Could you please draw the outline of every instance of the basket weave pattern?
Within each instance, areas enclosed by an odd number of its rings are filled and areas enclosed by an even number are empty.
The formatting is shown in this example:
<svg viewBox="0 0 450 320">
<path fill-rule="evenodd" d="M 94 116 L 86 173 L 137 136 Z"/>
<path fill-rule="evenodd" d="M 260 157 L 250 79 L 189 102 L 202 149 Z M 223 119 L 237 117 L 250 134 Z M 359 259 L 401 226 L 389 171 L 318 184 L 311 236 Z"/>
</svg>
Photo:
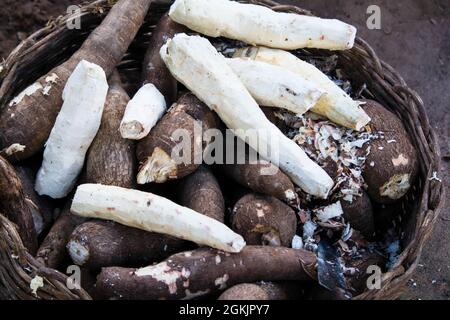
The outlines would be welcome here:
<svg viewBox="0 0 450 320">
<path fill-rule="evenodd" d="M 403 229 L 405 236 L 403 243 L 403 250 L 397 262 L 382 278 L 382 289 L 367 291 L 354 299 L 394 299 L 398 297 L 417 266 L 423 246 L 432 232 L 434 224 L 444 204 L 444 189 L 442 183 L 430 179 L 440 166 L 440 153 L 436 137 L 429 123 L 422 100 L 417 93 L 409 88 L 403 79 L 391 66 L 379 59 L 373 49 L 362 38 L 357 38 L 353 49 L 336 53 L 345 72 L 349 74 L 353 81 L 365 84 L 367 97 L 378 101 L 400 117 L 418 151 L 420 166 L 419 177 L 413 189 L 404 200 Z M 82 7 L 80 13 L 59 17 L 21 43 L 2 64 L 0 75 L 0 108 L 4 108 L 10 99 L 43 74 L 69 57 L 79 47 L 90 31 L 100 23 L 115 1 L 107 0 L 98 0 Z M 82 289 L 69 290 L 66 285 L 67 276 L 55 270 L 46 268 L 29 254 L 24 247 L 14 225 L 0 213 L 0 299 L 90 299 L 89 295 Z M 120 68 L 132 68 L 140 63 L 135 56 L 133 61 L 133 50 L 138 51 L 148 40 L 154 26 L 163 13 L 167 11 L 171 1 L 159 0 L 152 4 L 143 31 L 138 34 L 140 45 L 134 43 Z M 243 2 L 263 5 L 278 11 L 311 15 L 310 12 L 294 6 L 282 5 L 270 0 L 252 0 Z M 44 279 L 44 286 L 39 288 L 37 296 L 32 293 L 29 282 L 38 275 Z M 69 30 L 66 26 L 67 21 L 75 18 L 81 18 L 82 30 Z"/>
</svg>

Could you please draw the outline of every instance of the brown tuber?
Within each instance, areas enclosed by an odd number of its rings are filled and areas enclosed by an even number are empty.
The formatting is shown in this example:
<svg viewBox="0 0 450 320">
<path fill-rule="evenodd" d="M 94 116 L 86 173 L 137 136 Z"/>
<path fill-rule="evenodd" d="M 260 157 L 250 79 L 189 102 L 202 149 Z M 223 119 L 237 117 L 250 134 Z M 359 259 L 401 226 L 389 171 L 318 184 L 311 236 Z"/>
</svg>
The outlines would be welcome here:
<svg viewBox="0 0 450 320">
<path fill-rule="evenodd" d="M 269 195 L 286 202 L 291 205 L 298 206 L 298 197 L 295 191 L 295 187 L 287 175 L 286 175 L 274 165 L 264 160 L 260 160 L 252 162 L 246 161 L 246 164 L 228 164 L 221 166 L 223 173 L 243 186 L 247 187 L 255 192 Z"/>
<path fill-rule="evenodd" d="M 17 225 L 19 234 L 24 245 L 33 256 L 36 252 L 38 243 L 37 242 L 37 235 L 33 219 L 33 207 L 31 202 L 26 200 L 21 181 L 19 177 L 12 166 L 7 160 L 0 156 L 0 210 L 9 220 Z"/>
<path fill-rule="evenodd" d="M 375 101 L 369 100 L 365 100 L 366 104 L 362 106 L 365 111 L 372 119 L 370 126 L 373 133 L 377 134 L 381 134 L 385 137 L 371 141 L 370 148 L 370 153 L 367 157 L 363 174 L 365 181 L 368 186 L 367 190 L 371 198 L 375 201 L 381 203 L 392 203 L 403 197 L 409 190 L 413 183 L 418 172 L 418 164 L 417 153 L 409 138 L 401 120 L 394 114 Z"/>
<path fill-rule="evenodd" d="M 368 240 L 374 239 L 375 231 L 374 214 L 371 202 L 369 197 L 366 192 L 362 191 L 361 196 L 353 196 L 352 203 L 342 198 L 340 201 L 344 214 L 345 220 L 350 223 L 353 228 L 361 232 L 362 235 Z"/>
<path fill-rule="evenodd" d="M 67 245 L 67 249 L 74 263 L 94 271 L 104 267 L 113 266 L 136 267 L 160 261 L 177 252 L 188 249 L 192 246 L 188 242 L 168 236 L 156 233 L 140 230 L 109 221 L 103 221 L 97 220 L 86 222 L 78 226 L 73 232 Z"/>
<path fill-rule="evenodd" d="M 135 180 L 136 169 L 135 148 L 133 142 L 122 138 L 119 131 L 119 127 L 127 104 L 129 100 L 127 93 L 122 88 L 119 74 L 115 71 L 109 80 L 109 89 L 106 100 L 102 117 L 100 128 L 88 151 L 86 165 L 86 176 L 85 178 L 87 183 L 98 183 L 106 185 L 113 185 L 128 188 L 132 188 L 136 185 Z"/>
<path fill-rule="evenodd" d="M 293 282 L 270 282 L 248 283 L 239 284 L 232 287 L 223 292 L 217 300 L 296 300 L 302 298 L 300 283 L 292 281 Z"/>
<path fill-rule="evenodd" d="M 66 205 L 59 217 L 53 225 L 37 252 L 36 258 L 47 267 L 52 268 L 59 268 L 67 255 L 65 247 L 73 230 L 80 224 L 84 222 L 87 219 L 70 214 L 70 201 Z"/>
<path fill-rule="evenodd" d="M 194 172 L 201 164 L 203 148 L 203 138 L 202 133 L 206 130 L 217 127 L 219 122 L 215 114 L 203 103 L 190 93 L 186 93 L 178 101 L 159 122 L 152 130 L 149 135 L 139 142 L 137 146 L 137 156 L 141 165 L 137 179 L 139 184 L 144 184 L 152 182 L 163 183 L 169 180 L 182 178 Z M 181 154 L 181 159 L 172 159 L 173 154 L 179 155 L 177 148 L 186 143 L 185 138 L 190 140 L 190 155 Z"/>
<path fill-rule="evenodd" d="M 247 246 L 239 253 L 231 254 L 207 248 L 203 248 L 174 255 L 159 264 L 139 269 L 131 269 L 115 267 L 103 268 L 97 279 L 96 287 L 99 297 L 106 299 L 149 299 L 190 299 L 222 291 L 235 284 L 262 281 L 281 281 L 285 280 L 308 281 L 315 277 L 316 255 L 304 250 L 258 246 Z"/>
<path fill-rule="evenodd" d="M 219 184 L 209 168 L 202 164 L 198 170 L 184 179 L 181 183 L 179 195 L 179 203 L 184 206 L 224 223 L 225 205 L 223 196 Z"/>
<path fill-rule="evenodd" d="M 291 243 L 296 231 L 297 223 L 295 212 L 288 206 L 276 198 L 268 196 L 255 194 L 249 194 L 240 199 L 234 206 L 232 217 L 232 229 L 243 236 L 248 245 L 265 245 L 291 247 Z"/>
<path fill-rule="evenodd" d="M 17 165 L 13 167 L 21 181 L 24 194 L 27 201 L 30 205 L 32 212 L 35 228 L 38 235 L 45 231 L 49 229 L 53 223 L 53 211 L 55 207 L 50 199 L 45 197 L 39 196 L 36 192 L 34 188 L 35 180 L 35 173 L 30 167 Z"/>
<path fill-rule="evenodd" d="M 174 79 L 161 58 L 159 51 L 166 41 L 171 38 L 176 34 L 185 32 L 187 29 L 183 26 L 172 21 L 166 13 L 159 21 L 152 33 L 152 36 L 146 53 L 145 54 L 143 65 L 143 70 L 142 74 L 143 84 L 151 83 L 162 93 L 166 100 L 167 105 L 169 106 L 176 101 L 177 95 L 177 81 Z"/>
<path fill-rule="evenodd" d="M 55 68 L 40 78 L 11 101 L 0 117 L 0 149 L 17 143 L 25 146 L 23 152 L 18 152 L 10 157 L 15 160 L 22 160 L 28 158 L 42 149 L 53 127 L 54 122 L 63 103 L 62 94 L 65 85 L 70 75 L 80 61 L 86 60 L 102 67 L 107 76 L 112 73 L 115 66 L 119 63 L 138 31 L 143 22 L 152 1 L 148 0 L 137 0 L 133 1 L 119 0 L 112 8 L 109 13 L 102 22 L 89 36 L 78 51 L 68 60 Z"/>
</svg>

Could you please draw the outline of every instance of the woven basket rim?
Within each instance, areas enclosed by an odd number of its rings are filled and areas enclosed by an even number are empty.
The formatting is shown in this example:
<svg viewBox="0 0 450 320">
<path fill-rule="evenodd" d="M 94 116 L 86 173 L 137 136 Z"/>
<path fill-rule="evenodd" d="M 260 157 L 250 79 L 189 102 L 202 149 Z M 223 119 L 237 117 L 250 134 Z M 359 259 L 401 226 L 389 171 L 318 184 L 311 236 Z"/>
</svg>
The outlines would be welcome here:
<svg viewBox="0 0 450 320">
<path fill-rule="evenodd" d="M 353 299 L 397 299 L 402 289 L 409 279 L 416 268 L 424 245 L 431 234 L 435 223 L 444 205 L 445 197 L 445 190 L 442 183 L 432 179 L 434 173 L 440 170 L 440 151 L 436 136 L 429 122 L 423 102 L 417 92 L 408 87 L 404 79 L 398 74 L 394 68 L 379 58 L 370 45 L 361 38 L 357 37 L 354 48 L 342 53 L 342 57 L 351 61 L 352 57 L 369 61 L 373 68 L 371 75 L 380 82 L 380 86 L 400 105 L 405 105 L 405 110 L 415 115 L 412 119 L 402 119 L 406 126 L 413 128 L 417 137 L 411 137 L 415 142 L 420 154 L 425 157 L 421 163 L 421 170 L 426 173 L 422 188 L 414 240 L 404 249 L 397 262 L 391 269 L 382 275 L 382 289 L 367 291 Z M 40 298 L 48 299 L 52 298 L 71 299 L 90 299 L 89 295 L 83 290 L 68 290 L 65 285 L 68 277 L 57 271 L 46 268 L 39 262 L 26 252 L 13 224 L 0 214 L 0 257 L 5 251 L 9 255 L 19 256 L 19 259 L 9 259 L 8 263 L 20 274 L 21 279 L 15 280 L 23 285 L 31 280 L 30 274 L 41 275 L 46 281 L 42 290 L 43 294 Z M 10 81 L 17 67 L 30 53 L 44 45 L 59 33 L 64 31 L 66 22 L 76 17 L 81 17 L 91 14 L 105 15 L 116 1 L 112 0 L 97 0 L 81 6 L 81 13 L 62 16 L 48 22 L 45 27 L 37 31 L 20 43 L 0 65 L 0 97 L 11 91 Z M 271 0 L 250 0 L 241 2 L 263 5 L 278 11 L 312 15 L 309 11 L 290 5 L 283 5 Z M 174 1 L 166 0 L 158 0 L 153 3 L 159 5 L 168 5 Z M 2 276 L 3 269 L 0 262 L 0 283 L 8 280 Z M 36 298 L 29 293 L 29 296 L 19 295 L 15 298 Z M 25 269 L 32 269 L 31 273 Z M 369 71 L 364 70 L 368 76 Z"/>
</svg>

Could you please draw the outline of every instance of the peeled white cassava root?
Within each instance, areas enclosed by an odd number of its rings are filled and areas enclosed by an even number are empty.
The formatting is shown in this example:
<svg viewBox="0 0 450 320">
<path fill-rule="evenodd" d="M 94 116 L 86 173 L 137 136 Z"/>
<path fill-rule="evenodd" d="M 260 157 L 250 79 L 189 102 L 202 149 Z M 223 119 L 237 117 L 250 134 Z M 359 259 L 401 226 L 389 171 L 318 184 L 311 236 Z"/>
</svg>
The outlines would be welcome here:
<svg viewBox="0 0 450 320">
<path fill-rule="evenodd" d="M 166 103 L 164 97 L 153 84 L 147 84 L 142 87 L 128 103 L 120 127 L 120 131 L 123 138 L 127 139 L 138 140 L 142 139 L 148 135 L 150 131 L 164 114 L 166 110 Z"/>
<path fill-rule="evenodd" d="M 108 85 L 105 73 L 101 67 L 88 61 L 82 60 L 77 66 L 66 83 L 62 96 L 64 102 L 45 147 L 43 162 L 36 179 L 35 188 L 40 195 L 47 195 L 55 199 L 67 196 L 73 188 L 77 178 L 83 167 L 86 153 L 96 135 L 101 123 L 101 119 L 108 89 Z"/>
<path fill-rule="evenodd" d="M 288 71 L 283 68 L 266 63 L 257 61 L 235 58 L 233 59 L 227 59 L 228 64 L 243 83 L 249 92 L 259 105 L 270 107 L 276 107 L 288 110 L 298 115 L 302 115 L 314 106 L 317 102 L 326 92 L 314 86 L 303 77 L 295 73 Z"/>
<path fill-rule="evenodd" d="M 165 198 L 153 194 L 125 188 L 95 184 L 85 184 L 78 187 L 72 203 L 71 212 L 79 216 L 109 220 L 128 226 L 148 231 L 169 235 L 228 252 L 240 252 L 245 245 L 243 238 L 218 221 L 175 203 Z"/>
<path fill-rule="evenodd" d="M 336 19 L 325 19 L 290 13 L 280 13 L 259 5 L 245 4 L 227 0 L 176 0 L 170 9 L 169 16 L 176 22 L 184 25 L 197 32 L 213 37 L 225 37 L 246 42 L 255 45 L 261 45 L 290 50 L 302 48 L 314 48 L 334 50 L 343 50 L 353 48 L 357 28 Z"/>
<path fill-rule="evenodd" d="M 188 88 L 201 100 L 217 113 L 224 123 L 240 138 L 245 141 L 264 158 L 279 166 L 292 180 L 296 184 L 306 192 L 321 198 L 326 198 L 333 185 L 333 181 L 322 168 L 312 161 L 296 143 L 288 138 L 274 125 L 267 119 L 263 112 L 221 54 L 219 54 L 207 39 L 197 36 L 189 36 L 185 34 L 178 34 L 161 48 L 161 56 L 174 77 Z"/>
<path fill-rule="evenodd" d="M 315 87 L 324 91 L 326 94 L 321 97 L 317 103 L 310 111 L 321 115 L 342 126 L 359 131 L 370 122 L 370 118 L 364 110 L 360 107 L 360 103 L 354 100 L 315 66 L 303 61 L 287 51 L 262 47 L 248 47 L 237 51 L 234 56 L 235 58 L 240 57 L 245 59 L 267 63 L 284 68 L 287 71 L 295 73 L 303 77 Z"/>
</svg>

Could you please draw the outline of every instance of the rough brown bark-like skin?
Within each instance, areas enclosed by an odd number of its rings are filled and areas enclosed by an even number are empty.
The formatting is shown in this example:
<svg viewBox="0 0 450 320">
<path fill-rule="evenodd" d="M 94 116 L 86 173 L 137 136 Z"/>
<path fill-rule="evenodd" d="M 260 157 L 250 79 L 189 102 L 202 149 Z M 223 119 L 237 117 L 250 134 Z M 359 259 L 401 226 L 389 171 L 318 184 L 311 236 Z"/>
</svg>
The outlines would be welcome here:
<svg viewBox="0 0 450 320">
<path fill-rule="evenodd" d="M 61 264 L 67 256 L 65 247 L 73 230 L 80 224 L 84 222 L 87 219 L 71 214 L 70 211 L 70 201 L 64 208 L 61 214 L 52 227 L 38 250 L 36 257 L 40 261 L 47 267 L 56 269 L 61 266 Z"/>
<path fill-rule="evenodd" d="M 221 291 L 236 284 L 260 281 L 276 281 L 289 280 L 308 281 L 316 277 L 315 267 L 316 263 L 316 255 L 308 251 L 274 247 L 247 246 L 240 253 L 232 254 L 222 252 L 209 248 L 202 248 L 192 251 L 173 255 L 160 264 L 150 267 L 153 275 L 138 276 L 135 269 L 117 268 L 119 267 L 104 268 L 97 279 L 96 288 L 100 297 L 107 299 L 174 299 L 191 298 Z"/>
<path fill-rule="evenodd" d="M 291 243 L 296 231 L 297 223 L 295 212 L 288 206 L 276 198 L 268 196 L 255 194 L 249 194 L 240 199 L 234 207 L 232 218 L 232 229 L 243 236 L 248 245 L 259 245 L 263 244 L 288 247 L 291 247 Z"/>
<path fill-rule="evenodd" d="M 187 93 L 180 97 L 178 101 L 158 123 L 151 131 L 149 135 L 140 141 L 137 146 L 137 157 L 141 165 L 144 165 L 152 155 L 156 148 L 160 149 L 170 157 L 173 150 L 181 141 L 175 141 L 171 138 L 173 133 L 177 130 L 185 130 L 190 133 L 191 143 L 191 150 L 190 161 L 187 163 L 178 163 L 175 171 L 168 174 L 167 179 L 177 179 L 182 178 L 194 172 L 201 165 L 195 163 L 196 154 L 195 151 L 202 152 L 205 145 L 202 141 L 201 132 L 196 136 L 193 134 L 196 121 L 204 132 L 209 129 L 219 127 L 219 121 L 216 115 L 202 102 L 191 93 Z"/>
<path fill-rule="evenodd" d="M 272 175 L 263 174 L 264 170 L 269 170 L 270 166 L 276 167 L 272 164 L 268 163 L 260 160 L 254 163 L 238 164 L 228 164 L 221 166 L 222 169 L 225 175 L 242 185 L 256 192 L 266 194 L 294 205 L 297 204 L 296 199 L 288 198 L 286 193 L 295 195 L 295 187 L 289 178 L 282 171 L 277 168 L 276 174 Z"/>
<path fill-rule="evenodd" d="M 216 179 L 209 168 L 204 165 L 202 165 L 197 171 L 187 177 L 181 182 L 179 198 L 179 203 L 184 206 L 224 223 L 225 205 L 221 189 Z"/>
<path fill-rule="evenodd" d="M 144 59 L 142 76 L 143 84 L 150 83 L 154 84 L 159 91 L 164 95 L 167 105 L 169 106 L 176 101 L 177 95 L 177 81 L 172 76 L 170 72 L 161 58 L 160 54 L 160 50 L 167 40 L 171 38 L 176 34 L 186 32 L 187 28 L 171 20 L 166 13 L 159 21 L 154 30 Z"/>
<path fill-rule="evenodd" d="M 340 200 L 344 214 L 345 220 L 350 223 L 353 228 L 361 232 L 365 239 L 369 240 L 373 239 L 375 232 L 374 214 L 371 202 L 369 197 L 366 192 L 363 191 L 362 196 L 353 196 L 353 202 L 349 202 L 343 199 Z"/>
<path fill-rule="evenodd" d="M 91 270 L 97 270 L 103 267 L 115 266 L 132 267 L 144 266 L 164 259 L 175 253 L 192 248 L 189 242 L 164 235 L 145 231 L 125 226 L 109 221 L 104 221 L 96 220 L 86 222 L 80 225 L 75 229 L 70 237 L 69 243 L 74 241 L 80 244 L 89 251 L 89 256 L 86 261 L 82 266 Z"/>
<path fill-rule="evenodd" d="M 26 199 L 20 179 L 11 164 L 1 156 L 0 159 L 0 212 L 4 213 L 9 220 L 17 225 L 19 234 L 25 247 L 27 248 L 30 254 L 35 255 L 37 248 L 37 236 L 34 224 L 32 213 L 31 203 Z"/>
<path fill-rule="evenodd" d="M 53 213 L 55 206 L 50 199 L 42 196 L 39 196 L 34 189 L 35 177 L 34 171 L 30 168 L 25 166 L 16 165 L 14 168 L 17 174 L 21 181 L 23 189 L 24 194 L 27 200 L 31 204 L 31 208 L 35 214 L 42 216 L 44 225 L 43 226 L 43 230 L 44 232 L 50 228 L 53 223 Z"/>
<path fill-rule="evenodd" d="M 122 138 L 119 129 L 129 98 L 127 94 L 122 88 L 119 75 L 115 72 L 108 81 L 110 85 L 102 117 L 101 125 L 97 134 L 88 151 L 86 163 L 86 182 L 117 186 L 125 188 L 134 188 L 136 185 L 136 164 L 135 147 L 133 141 Z"/>
<path fill-rule="evenodd" d="M 372 119 L 370 125 L 373 132 L 384 132 L 385 139 L 378 139 L 371 142 L 371 150 L 367 158 L 365 167 L 363 171 L 363 175 L 368 187 L 367 191 L 373 200 L 380 203 L 392 203 L 397 201 L 397 200 L 380 194 L 380 188 L 396 175 L 406 174 L 410 174 L 410 184 L 412 185 L 418 172 L 418 162 L 417 153 L 400 119 L 395 115 L 378 103 L 371 100 L 363 100 L 367 103 L 361 106 Z M 396 142 L 387 143 L 393 140 Z M 369 165 L 373 162 L 373 166 Z"/>
<path fill-rule="evenodd" d="M 293 281 L 291 282 L 262 282 L 249 284 L 249 283 L 238 284 L 228 289 L 219 296 L 218 300 L 289 300 L 300 299 L 302 295 L 301 284 Z"/>
<path fill-rule="evenodd" d="M 3 110 L 0 119 L 0 149 L 7 147 L 15 143 L 20 143 L 26 147 L 24 151 L 14 154 L 10 159 L 21 160 L 28 158 L 42 149 L 51 131 L 59 111 L 63 104 L 62 93 L 65 85 L 71 73 L 79 62 L 84 59 L 103 68 L 107 76 L 111 73 L 116 65 L 122 58 L 143 22 L 152 0 L 139 0 L 133 1 L 119 0 L 103 21 L 89 36 L 82 46 L 71 58 L 36 81 L 44 87 L 48 84 L 52 86 L 48 95 L 44 95 L 42 90 L 38 90 L 34 94 L 25 97 L 17 104 Z M 47 76 L 57 74 L 56 83 L 51 83 L 46 81 Z"/>
</svg>

